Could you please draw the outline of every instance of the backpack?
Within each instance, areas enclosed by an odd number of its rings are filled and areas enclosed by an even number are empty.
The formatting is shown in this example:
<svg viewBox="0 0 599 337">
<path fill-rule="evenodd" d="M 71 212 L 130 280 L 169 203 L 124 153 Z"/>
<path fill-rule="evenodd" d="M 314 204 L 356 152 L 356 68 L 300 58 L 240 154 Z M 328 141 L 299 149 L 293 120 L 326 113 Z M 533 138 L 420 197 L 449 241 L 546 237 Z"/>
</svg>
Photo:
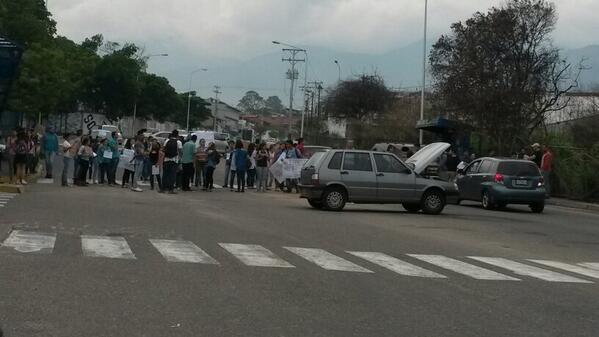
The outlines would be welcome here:
<svg viewBox="0 0 599 337">
<path fill-rule="evenodd" d="M 16 154 L 20 154 L 22 155 L 27 154 L 28 151 L 26 142 L 24 141 L 20 141 L 17 143 L 16 150 Z"/>
<path fill-rule="evenodd" d="M 178 154 L 178 147 L 177 140 L 175 139 L 169 139 L 165 145 L 164 154 L 165 152 L 165 158 L 173 158 L 177 156 Z"/>
</svg>

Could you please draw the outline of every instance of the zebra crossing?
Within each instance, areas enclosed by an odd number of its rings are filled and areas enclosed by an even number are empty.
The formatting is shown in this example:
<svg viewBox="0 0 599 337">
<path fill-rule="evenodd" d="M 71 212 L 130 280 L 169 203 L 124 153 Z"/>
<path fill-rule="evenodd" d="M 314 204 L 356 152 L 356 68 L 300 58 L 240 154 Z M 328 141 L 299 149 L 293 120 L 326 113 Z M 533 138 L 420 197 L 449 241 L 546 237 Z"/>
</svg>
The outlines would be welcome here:
<svg viewBox="0 0 599 337">
<path fill-rule="evenodd" d="M 242 266 L 268 268 L 297 268 L 306 263 L 328 272 L 340 272 L 362 274 L 375 274 L 389 271 L 399 276 L 438 279 L 446 279 L 462 277 L 483 281 L 512 281 L 521 282 L 531 279 L 551 282 L 592 284 L 599 280 L 599 262 L 581 262 L 571 263 L 560 261 L 537 259 L 517 260 L 500 257 L 468 256 L 464 257 L 450 257 L 442 255 L 414 254 L 405 254 L 401 256 L 393 256 L 382 252 L 348 251 L 334 254 L 324 249 L 288 246 L 267 248 L 258 244 L 218 243 L 219 247 L 236 259 Z M 222 265 L 223 261 L 218 261 L 206 251 L 190 241 L 158 239 L 149 239 L 150 246 L 157 251 L 167 263 Z M 83 258 L 92 258 L 138 260 L 125 237 L 118 236 L 81 235 L 80 240 Z M 18 230 L 13 230 L 0 245 L 0 251 L 12 250 L 24 254 L 52 254 L 57 241 L 57 234 Z M 274 250 L 291 253 L 294 257 L 285 259 L 276 254 Z"/>
<path fill-rule="evenodd" d="M 0 193 L 0 208 L 2 208 L 6 206 L 10 201 L 12 201 L 17 194 L 11 193 Z"/>
</svg>

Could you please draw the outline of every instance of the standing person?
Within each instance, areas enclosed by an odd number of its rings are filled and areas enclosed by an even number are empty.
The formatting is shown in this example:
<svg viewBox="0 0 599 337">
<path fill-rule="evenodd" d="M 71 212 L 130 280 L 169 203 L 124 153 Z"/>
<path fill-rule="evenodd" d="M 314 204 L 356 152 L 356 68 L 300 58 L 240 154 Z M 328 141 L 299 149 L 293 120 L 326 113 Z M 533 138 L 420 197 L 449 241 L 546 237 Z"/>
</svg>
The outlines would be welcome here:
<svg viewBox="0 0 599 337">
<path fill-rule="evenodd" d="M 76 136 L 70 140 L 71 145 L 74 149 L 73 166 L 74 164 L 73 175 L 73 180 L 75 184 L 78 177 L 79 163 L 78 152 L 82 142 L 82 130 L 80 129 L 81 130 L 77 130 Z"/>
<path fill-rule="evenodd" d="M 95 161 L 98 165 L 99 174 L 98 181 L 99 184 L 104 184 L 108 171 L 108 167 L 111 159 L 106 159 L 104 156 L 104 152 L 107 147 L 106 142 L 107 142 L 106 138 L 100 138 L 99 145 L 96 154 Z"/>
<path fill-rule="evenodd" d="M 298 143 L 296 147 L 296 148 L 299 152 L 302 158 L 305 154 L 304 143 L 304 139 L 305 138 L 301 137 L 299 138 L 298 139 Z"/>
<path fill-rule="evenodd" d="M 24 131 L 20 131 L 17 136 L 16 144 L 15 149 L 14 164 L 16 169 L 16 183 L 22 185 L 26 185 L 27 183 L 25 179 L 26 167 L 28 162 L 29 144 L 27 133 Z"/>
<path fill-rule="evenodd" d="M 70 142 L 68 141 L 69 137 L 69 133 L 66 133 L 63 138 L 65 139 L 61 145 L 63 156 L 63 169 L 61 179 L 61 185 L 64 187 L 71 187 L 68 183 L 68 176 L 70 167 L 73 163 L 73 159 L 75 155 L 74 149 Z"/>
<path fill-rule="evenodd" d="M 549 198 L 551 193 L 551 185 L 550 181 L 551 175 L 552 163 L 553 155 L 549 147 L 545 144 L 543 144 L 542 149 L 543 153 L 542 156 L 540 169 L 544 180 L 546 192 L 546 197 Z"/>
<path fill-rule="evenodd" d="M 228 187 L 229 177 L 230 173 L 232 179 L 234 175 L 235 174 L 231 174 L 231 161 L 235 143 L 233 141 L 229 140 L 225 155 L 225 173 L 223 189 Z M 231 189 L 233 184 L 231 182 Z"/>
<path fill-rule="evenodd" d="M 131 186 L 133 188 L 132 183 L 130 186 L 129 183 L 130 179 L 132 178 L 132 174 L 134 174 L 135 168 L 135 166 L 131 166 L 133 163 L 134 158 L 130 163 L 125 163 L 123 172 L 122 179 L 121 187 L 123 188 Z M 125 141 L 124 149 L 128 150 L 132 150 L 132 141 L 131 139 L 127 139 L 126 143 Z"/>
<path fill-rule="evenodd" d="M 176 194 L 175 188 L 179 159 L 182 149 L 182 144 L 178 137 L 178 131 L 174 130 L 170 135 L 168 140 L 164 143 L 164 151 L 163 174 L 162 182 L 164 191 L 165 190 L 170 194 Z"/>
<path fill-rule="evenodd" d="M 237 192 L 245 192 L 245 179 L 246 171 L 248 166 L 247 161 L 248 163 L 248 155 L 247 151 L 243 147 L 243 143 L 241 140 L 237 140 L 235 148 L 234 157 L 235 163 L 235 171 L 237 178 L 237 186 L 238 184 Z"/>
<path fill-rule="evenodd" d="M 285 158 L 288 159 L 296 159 L 301 158 L 301 154 L 298 152 L 297 148 L 293 146 L 293 142 L 289 139 L 286 144 L 285 154 Z M 297 185 L 297 179 L 286 179 L 285 182 L 287 188 L 287 192 L 291 192 L 294 186 L 298 194 L 299 192 L 299 188 Z"/>
<path fill-rule="evenodd" d="M 254 143 L 250 143 L 248 146 L 248 150 L 247 150 L 249 158 L 249 166 L 247 172 L 247 185 L 248 189 L 252 189 L 255 188 L 256 168 L 256 147 Z"/>
<path fill-rule="evenodd" d="M 208 147 L 205 179 L 204 189 L 211 192 L 214 188 L 213 181 L 213 175 L 216 168 L 220 161 L 220 155 L 216 149 L 215 143 L 211 142 Z"/>
<path fill-rule="evenodd" d="M 543 153 L 541 147 L 539 143 L 533 143 L 535 144 L 531 145 L 532 151 L 532 155 L 530 158 L 530 160 L 534 162 L 540 169 L 541 165 L 541 160 L 542 162 Z"/>
<path fill-rule="evenodd" d="M 108 182 L 109 186 L 116 186 L 116 173 L 120 157 L 119 152 L 117 140 L 117 132 L 112 132 L 110 136 L 107 140 L 104 154 L 104 158 L 110 160 L 107 167 L 108 171 Z"/>
<path fill-rule="evenodd" d="M 26 157 L 27 155 L 26 170 L 26 175 L 36 173 L 36 160 L 37 148 L 35 135 L 33 130 L 31 129 L 26 132 L 26 139 L 28 151 Z"/>
<path fill-rule="evenodd" d="M 18 138 L 18 134 L 15 128 L 11 133 L 6 139 L 6 148 L 8 156 L 7 159 L 8 159 L 9 181 L 10 183 L 14 183 L 15 174 L 16 170 L 15 162 L 16 148 Z"/>
<path fill-rule="evenodd" d="M 195 184 L 196 188 L 204 185 L 205 177 L 205 166 L 207 161 L 206 146 L 205 139 L 199 139 L 199 143 L 195 151 Z"/>
<path fill-rule="evenodd" d="M 266 149 L 266 145 L 264 142 L 260 144 L 256 152 L 256 159 L 257 181 L 257 192 L 264 192 L 266 191 L 268 175 L 268 163 L 270 158 L 268 150 Z"/>
<path fill-rule="evenodd" d="M 152 139 L 149 155 L 149 161 L 152 166 L 151 170 L 150 182 L 151 190 L 154 190 L 154 178 L 156 178 L 158 186 L 158 190 L 162 190 L 162 186 L 160 172 L 160 167 L 162 166 L 162 162 L 164 153 L 161 150 L 161 145 L 156 139 Z"/>
<path fill-rule="evenodd" d="M 79 186 L 87 186 L 87 173 L 90 163 L 91 158 L 92 159 L 93 155 L 93 151 L 89 144 L 89 138 L 85 137 L 82 141 L 82 143 L 78 151 L 79 165 L 78 179 L 77 179 L 75 184 Z"/>
<path fill-rule="evenodd" d="M 91 180 L 93 184 L 98 184 L 99 167 L 100 159 L 97 154 L 100 145 L 100 141 L 98 137 L 96 137 L 96 138 L 92 140 L 91 146 L 93 153 L 93 154 L 90 160 L 90 170 L 89 177 Z"/>
<path fill-rule="evenodd" d="M 446 165 L 447 169 L 448 181 L 453 182 L 455 178 L 458 164 L 459 164 L 459 160 L 456 154 L 453 150 L 450 150 L 447 158 Z"/>
<path fill-rule="evenodd" d="M 134 173 L 132 179 L 131 190 L 136 192 L 140 192 L 144 191 L 138 186 L 138 183 L 141 179 L 144 167 L 145 147 L 143 140 L 143 135 L 136 135 L 135 143 L 133 147 L 134 151 L 133 166 L 134 164 Z"/>
<path fill-rule="evenodd" d="M 194 134 L 183 146 L 181 160 L 183 173 L 182 182 L 182 191 L 191 191 L 190 186 L 190 182 L 193 177 L 194 173 L 194 155 L 196 148 L 197 135 Z"/>
<path fill-rule="evenodd" d="M 277 150 L 274 143 L 269 146 L 268 153 L 269 153 L 268 170 L 267 175 L 268 173 L 268 180 L 266 190 L 270 190 L 273 184 L 274 178 L 271 171 L 270 170 L 271 165 L 275 163 L 275 157 Z"/>
</svg>

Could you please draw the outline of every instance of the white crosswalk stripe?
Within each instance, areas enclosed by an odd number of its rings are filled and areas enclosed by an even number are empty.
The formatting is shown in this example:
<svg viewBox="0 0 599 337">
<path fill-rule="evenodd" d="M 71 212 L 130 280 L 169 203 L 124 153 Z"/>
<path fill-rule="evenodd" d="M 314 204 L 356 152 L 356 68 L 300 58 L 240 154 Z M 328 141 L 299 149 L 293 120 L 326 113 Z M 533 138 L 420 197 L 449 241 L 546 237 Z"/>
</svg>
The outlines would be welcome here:
<svg viewBox="0 0 599 337">
<path fill-rule="evenodd" d="M 361 258 L 390 270 L 401 275 L 418 277 L 435 278 L 446 278 L 446 276 L 436 273 L 401 260 L 383 253 L 375 252 L 366 252 L 348 251 L 348 253 Z"/>
<path fill-rule="evenodd" d="M 587 263 L 578 263 L 579 266 L 581 266 L 592 269 L 597 270 L 599 270 L 599 263 L 585 262 Z"/>
<path fill-rule="evenodd" d="M 269 250 L 259 245 L 254 245 L 226 243 L 219 243 L 219 245 L 233 255 L 243 263 L 249 266 L 269 267 L 292 268 L 296 267 L 277 256 Z"/>
<path fill-rule="evenodd" d="M 135 259 L 135 255 L 134 255 L 126 241 L 123 237 L 83 235 L 81 237 L 82 248 L 84 256 L 91 257 L 116 258 L 119 259 Z"/>
<path fill-rule="evenodd" d="M 24 253 L 40 252 L 45 253 L 52 253 L 56 239 L 56 235 L 52 234 L 29 232 L 18 230 L 13 230 L 8 237 L 2 244 L 2 246 L 13 248 L 17 251 Z"/>
<path fill-rule="evenodd" d="M 529 259 L 529 261 L 555 268 L 590 277 L 599 279 L 599 270 L 591 269 L 576 265 L 566 263 L 557 261 Z"/>
<path fill-rule="evenodd" d="M 499 273 L 454 259 L 439 255 L 406 254 L 407 255 L 445 269 L 480 280 L 500 280 L 519 281 L 519 279 Z"/>
<path fill-rule="evenodd" d="M 509 270 L 519 275 L 532 277 L 551 282 L 560 282 L 583 283 L 592 283 L 592 282 L 566 275 L 540 268 L 503 258 L 470 256 L 469 258 L 485 263 Z"/>
<path fill-rule="evenodd" d="M 292 247 L 284 247 L 284 248 L 305 259 L 327 270 L 355 272 L 371 273 L 373 272 L 369 270 L 342 258 L 321 249 Z"/>
<path fill-rule="evenodd" d="M 13 198 L 18 194 L 0 193 L 0 208 L 5 207 L 8 203 L 9 202 L 13 200 Z"/>
<path fill-rule="evenodd" d="M 163 240 L 155 239 L 150 239 L 151 244 L 158 250 L 167 261 L 172 262 L 203 263 L 201 264 L 220 264 L 210 256 L 203 250 L 190 241 Z"/>
</svg>

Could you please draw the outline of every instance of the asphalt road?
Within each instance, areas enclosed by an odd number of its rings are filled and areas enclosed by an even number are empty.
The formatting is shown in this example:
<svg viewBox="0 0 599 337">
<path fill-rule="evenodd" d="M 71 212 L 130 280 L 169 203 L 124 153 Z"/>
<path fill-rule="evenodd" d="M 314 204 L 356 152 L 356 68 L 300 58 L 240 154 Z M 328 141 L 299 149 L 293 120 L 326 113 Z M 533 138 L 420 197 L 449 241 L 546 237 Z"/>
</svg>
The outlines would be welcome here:
<svg viewBox="0 0 599 337">
<path fill-rule="evenodd" d="M 0 211 L 0 320 L 6 336 L 454 336 L 596 336 L 599 329 L 599 270 L 568 271 L 527 261 L 533 259 L 565 262 L 571 267 L 584 262 L 599 262 L 599 214 L 549 206 L 541 215 L 530 213 L 526 207 L 510 207 L 504 211 L 485 211 L 473 203 L 462 206 L 448 206 L 440 217 L 406 213 L 397 205 L 350 205 L 341 213 L 314 210 L 294 194 L 270 193 L 192 192 L 169 195 L 98 186 L 63 188 L 55 184 L 31 184 L 25 193 L 10 199 Z M 32 252 L 21 252 L 39 241 L 13 240 L 20 233 L 46 234 L 50 248 Z M 179 251 L 172 247 L 159 250 L 159 239 L 170 240 L 193 250 Z M 363 256 L 392 256 L 410 265 L 387 258 L 387 268 Z M 358 256 L 347 251 L 385 253 Z M 469 257 L 504 258 L 480 261 Z M 172 262 L 178 258 L 193 262 Z"/>
</svg>

